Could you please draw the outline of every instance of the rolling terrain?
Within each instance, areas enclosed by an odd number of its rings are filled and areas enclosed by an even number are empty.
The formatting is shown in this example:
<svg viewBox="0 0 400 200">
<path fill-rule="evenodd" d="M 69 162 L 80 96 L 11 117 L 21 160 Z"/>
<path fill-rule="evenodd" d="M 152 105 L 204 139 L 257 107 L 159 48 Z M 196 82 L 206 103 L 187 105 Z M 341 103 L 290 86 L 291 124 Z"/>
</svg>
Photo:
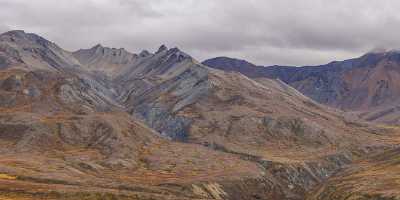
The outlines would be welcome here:
<svg viewBox="0 0 400 200">
<path fill-rule="evenodd" d="M 124 50 L 97 45 L 91 48 L 70 52 L 37 35 L 20 31 L 11 31 L 0 35 L 0 167 L 0 199 L 32 200 L 37 199 L 257 199 L 303 199 L 341 169 L 370 155 L 394 149 L 399 145 L 397 129 L 372 125 L 353 119 L 341 111 L 324 106 L 302 94 L 284 82 L 262 77 L 251 79 L 239 73 L 209 68 L 177 48 L 168 48 L 163 45 L 154 53 L 145 50 L 137 55 Z"/>
<path fill-rule="evenodd" d="M 223 57 L 207 60 L 203 63 L 208 66 L 226 71 L 235 71 L 257 80 L 267 77 L 281 80 L 295 88 L 316 101 L 329 106 L 353 112 L 351 116 L 381 124 L 395 125 L 390 127 L 396 131 L 399 123 L 398 106 L 398 84 L 399 55 L 398 51 L 385 51 L 383 52 L 371 52 L 359 58 L 338 62 L 333 62 L 325 65 L 310 67 L 293 67 L 275 66 L 267 67 L 257 66 L 246 61 Z M 399 186 L 398 149 L 377 154 L 373 154 L 368 158 L 353 163 L 330 178 L 320 187 L 308 193 L 307 199 L 318 199 L 322 200 L 337 199 L 359 199 L 366 200 L 398 199 L 400 198 L 398 190 Z"/>
<path fill-rule="evenodd" d="M 310 195 L 307 199 L 322 199 L 326 200 L 333 199 L 337 200 L 344 199 L 357 199 L 388 200 L 400 199 L 400 190 L 399 192 L 400 185 L 399 178 L 400 180 L 399 157 L 399 149 L 395 149 L 387 152 L 372 156 L 365 160 L 360 161 L 350 166 L 330 179 L 329 181 Z"/>
</svg>

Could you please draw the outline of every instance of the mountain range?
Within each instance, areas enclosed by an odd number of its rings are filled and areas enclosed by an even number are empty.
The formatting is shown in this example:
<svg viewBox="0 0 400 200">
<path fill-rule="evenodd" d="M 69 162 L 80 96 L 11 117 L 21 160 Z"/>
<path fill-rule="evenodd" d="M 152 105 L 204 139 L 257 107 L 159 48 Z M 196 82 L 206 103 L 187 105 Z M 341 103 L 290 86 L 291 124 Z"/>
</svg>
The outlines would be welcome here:
<svg viewBox="0 0 400 200">
<path fill-rule="evenodd" d="M 315 199 L 333 199 L 345 194 L 345 198 L 389 199 L 398 194 L 388 192 L 399 186 L 397 181 L 379 191 L 372 189 L 358 190 L 337 186 L 360 173 L 374 171 L 375 163 L 391 169 L 386 163 L 394 163 L 399 142 L 399 132 L 396 126 L 397 120 L 396 94 L 397 52 L 367 54 L 359 58 L 316 67 L 260 67 L 244 61 L 222 57 L 200 62 L 179 49 L 161 45 L 156 52 L 143 51 L 136 54 L 123 49 L 105 47 L 99 44 L 91 48 L 70 52 L 38 35 L 17 30 L 0 34 L 0 173 L 0 199 L 32 200 L 37 199 L 174 199 L 281 199 L 286 200 Z M 366 178 L 359 183 L 367 185 L 370 179 Z M 379 179 L 384 185 L 390 177 Z"/>
<path fill-rule="evenodd" d="M 305 95 L 318 102 L 339 109 L 353 112 L 362 119 L 368 121 L 396 125 L 400 124 L 399 106 L 400 89 L 398 83 L 400 80 L 400 52 L 396 50 L 391 51 L 371 52 L 357 58 L 341 61 L 335 61 L 324 65 L 316 66 L 291 67 L 289 66 L 272 66 L 264 67 L 255 65 L 246 61 L 232 58 L 222 57 L 215 58 L 204 61 L 203 64 L 217 69 L 240 72 L 251 78 L 266 78 L 279 79 L 293 87 Z"/>
</svg>

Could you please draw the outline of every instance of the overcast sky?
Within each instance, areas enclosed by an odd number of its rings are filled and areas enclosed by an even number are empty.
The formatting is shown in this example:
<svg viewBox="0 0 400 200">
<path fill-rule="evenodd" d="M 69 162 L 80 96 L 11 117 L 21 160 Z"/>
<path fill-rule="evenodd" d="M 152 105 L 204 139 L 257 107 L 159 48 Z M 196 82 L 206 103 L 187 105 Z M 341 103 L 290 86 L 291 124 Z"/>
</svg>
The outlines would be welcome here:
<svg viewBox="0 0 400 200">
<path fill-rule="evenodd" d="M 245 59 L 260 65 L 311 65 L 322 64 L 332 61 L 355 57 L 373 49 L 380 48 L 392 49 L 400 47 L 400 1 L 395 0 L 207 0 L 0 0 L 0 32 L 15 29 L 21 29 L 39 34 L 55 42 L 67 50 L 75 50 L 81 48 L 88 48 L 98 43 L 112 47 L 123 47 L 133 52 L 138 52 L 143 49 L 154 50 L 163 43 L 172 48 L 176 46 L 199 60 L 219 56 L 227 56 Z"/>
</svg>

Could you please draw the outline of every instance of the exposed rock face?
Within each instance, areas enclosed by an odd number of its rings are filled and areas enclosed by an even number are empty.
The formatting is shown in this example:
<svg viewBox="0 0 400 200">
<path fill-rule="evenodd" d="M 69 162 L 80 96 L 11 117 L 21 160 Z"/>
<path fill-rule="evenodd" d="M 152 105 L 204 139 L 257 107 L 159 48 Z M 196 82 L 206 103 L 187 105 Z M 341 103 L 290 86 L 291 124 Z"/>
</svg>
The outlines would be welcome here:
<svg viewBox="0 0 400 200">
<path fill-rule="evenodd" d="M 360 112 L 360 117 L 370 121 L 383 122 L 394 124 L 399 123 L 397 107 L 400 93 L 398 85 L 399 79 L 399 75 L 400 55 L 398 51 L 387 51 L 389 52 L 370 53 L 358 58 L 337 62 L 332 62 L 325 65 L 309 67 L 288 67 L 280 66 L 264 67 L 258 66 L 238 60 L 229 58 L 217 58 L 208 60 L 203 63 L 209 66 L 220 69 L 231 71 L 238 71 L 250 77 L 255 78 L 265 77 L 270 78 L 277 78 L 292 86 L 307 96 L 320 103 L 342 109 Z"/>
<path fill-rule="evenodd" d="M 114 67 L 113 71 L 105 70 L 98 70 L 97 75 L 108 77 L 109 82 L 118 94 L 117 100 L 133 114 L 146 121 L 146 123 L 166 137 L 181 140 L 185 140 L 187 136 L 190 120 L 183 117 L 174 116 L 173 114 L 189 104 L 193 103 L 200 97 L 206 95 L 208 89 L 207 80 L 208 73 L 206 69 L 198 64 L 189 56 L 176 48 L 170 49 L 163 45 L 159 49 L 155 54 L 148 54 L 138 57 L 133 54 L 127 54 L 132 56 L 130 60 L 125 62 L 111 61 L 117 59 L 118 61 L 119 54 L 107 53 L 113 49 L 97 46 L 89 50 L 81 50 L 74 53 L 79 59 L 85 63 L 94 57 L 96 61 L 91 64 L 95 68 L 103 66 L 109 69 L 112 62 Z M 176 96 L 175 100 L 167 103 L 162 98 L 169 96 Z M 96 51 L 101 51 L 100 55 L 97 55 Z"/>
<path fill-rule="evenodd" d="M 82 199 L 98 198 L 105 199 L 304 199 L 304 195 L 343 167 L 366 154 L 378 152 L 396 145 L 392 139 L 395 134 L 384 129 L 345 119 L 341 113 L 317 103 L 300 93 L 284 82 L 263 78 L 251 79 L 241 74 L 208 68 L 177 48 L 168 49 L 164 44 L 155 54 L 144 51 L 138 55 L 123 50 L 97 46 L 71 53 L 40 37 L 19 31 L 0 35 L 0 54 L 4 61 L 0 75 L 0 152 L 4 155 L 0 159 L 0 189 L 6 197 Z M 2 179 L 3 172 L 8 177 L 17 176 L 16 180 Z"/>
</svg>

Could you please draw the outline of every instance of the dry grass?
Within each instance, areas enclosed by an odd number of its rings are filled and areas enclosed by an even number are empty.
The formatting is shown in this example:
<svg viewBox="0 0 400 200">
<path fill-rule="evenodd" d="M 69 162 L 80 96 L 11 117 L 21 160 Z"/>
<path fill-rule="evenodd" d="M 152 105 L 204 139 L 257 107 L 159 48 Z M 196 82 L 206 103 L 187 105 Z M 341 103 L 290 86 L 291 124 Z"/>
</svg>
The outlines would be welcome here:
<svg viewBox="0 0 400 200">
<path fill-rule="evenodd" d="M 391 150 L 378 155 L 366 160 L 359 161 L 329 180 L 329 182 L 311 197 L 308 199 L 357 199 L 356 197 L 361 196 L 372 197 L 370 199 L 400 199 L 400 164 L 399 166 L 400 158 L 400 149 L 395 150 Z"/>
<path fill-rule="evenodd" d="M 15 180 L 18 178 L 16 176 L 12 176 L 7 174 L 0 173 L 0 179 L 11 180 Z"/>
</svg>

